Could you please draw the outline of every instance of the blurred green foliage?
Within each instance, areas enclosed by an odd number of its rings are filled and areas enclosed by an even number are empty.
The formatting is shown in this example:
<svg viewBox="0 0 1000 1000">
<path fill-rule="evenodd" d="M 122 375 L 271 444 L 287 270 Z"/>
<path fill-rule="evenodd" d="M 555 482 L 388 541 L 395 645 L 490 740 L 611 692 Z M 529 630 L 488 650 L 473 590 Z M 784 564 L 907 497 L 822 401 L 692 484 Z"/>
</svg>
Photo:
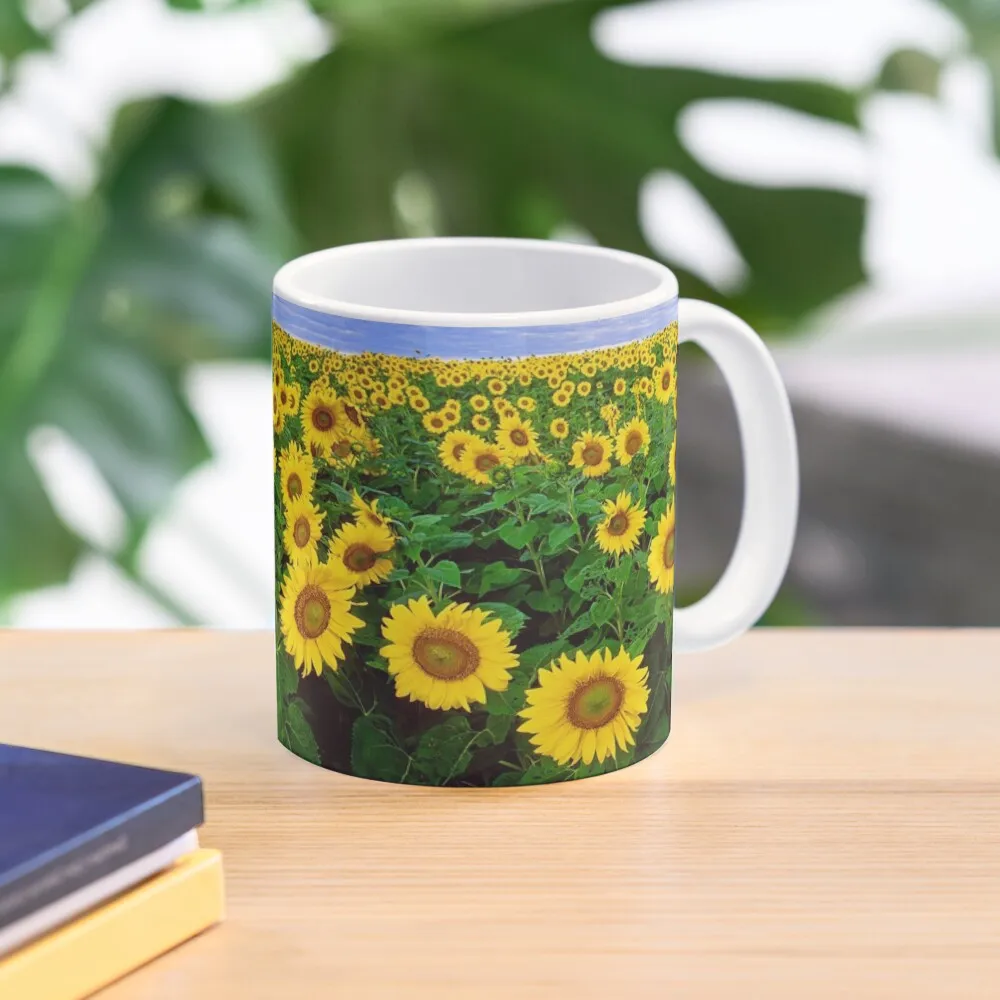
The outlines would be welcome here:
<svg viewBox="0 0 1000 1000">
<path fill-rule="evenodd" d="M 719 214 L 749 266 L 750 281 L 730 297 L 681 271 L 685 293 L 724 303 L 770 335 L 789 330 L 806 313 L 861 280 L 860 243 L 864 206 L 857 196 L 828 190 L 752 188 L 718 178 L 692 157 L 677 139 L 676 118 L 694 100 L 747 97 L 854 126 L 858 95 L 817 83 L 751 80 L 692 70 L 624 65 L 604 58 L 591 42 L 592 20 L 616 0 L 313 0 L 313 7 L 337 29 L 333 50 L 252 102 L 224 109 L 159 100 L 121 111 L 93 191 L 72 196 L 32 169 L 0 167 L 0 538 L 0 596 L 64 580 L 86 543 L 61 525 L 28 459 L 25 440 L 38 425 L 58 425 L 90 454 L 127 514 L 129 529 L 121 551 L 107 554 L 137 579 L 137 552 L 145 530 L 180 479 L 208 454 L 181 387 L 186 367 L 198 359 L 268 356 L 270 278 L 281 261 L 300 252 L 345 242 L 426 233 L 548 237 L 560 223 L 578 226 L 602 243 L 653 256 L 636 213 L 639 185 L 653 169 L 671 169 L 686 176 Z M 9 60 L 51 43 L 13 0 L 0 4 L 0 55 Z M 996 20 L 971 0 L 953 1 L 986 24 L 996 40 Z M 173 6 L 197 11 L 199 0 L 173 0 Z"/>
</svg>

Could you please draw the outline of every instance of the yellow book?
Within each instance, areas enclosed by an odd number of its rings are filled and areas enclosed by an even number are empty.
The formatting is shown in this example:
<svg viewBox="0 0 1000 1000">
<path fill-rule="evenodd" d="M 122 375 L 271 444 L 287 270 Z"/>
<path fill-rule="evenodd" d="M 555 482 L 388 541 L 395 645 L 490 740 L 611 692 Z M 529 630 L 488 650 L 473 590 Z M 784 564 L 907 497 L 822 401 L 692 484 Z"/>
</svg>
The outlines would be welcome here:
<svg viewBox="0 0 1000 1000">
<path fill-rule="evenodd" d="M 223 919 L 224 897 L 221 855 L 215 850 L 199 849 L 175 863 L 171 868 L 0 961 L 0 999 L 5 1000 L 81 1000 Z"/>
</svg>

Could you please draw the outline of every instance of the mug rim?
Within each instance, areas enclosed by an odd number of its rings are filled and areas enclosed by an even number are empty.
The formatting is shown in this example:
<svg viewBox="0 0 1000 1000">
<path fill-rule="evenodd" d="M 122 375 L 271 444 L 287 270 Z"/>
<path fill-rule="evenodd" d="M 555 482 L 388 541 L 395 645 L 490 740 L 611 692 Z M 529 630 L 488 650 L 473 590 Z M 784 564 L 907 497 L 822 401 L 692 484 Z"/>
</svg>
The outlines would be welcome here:
<svg viewBox="0 0 1000 1000">
<path fill-rule="evenodd" d="M 641 313 L 677 299 L 679 292 L 677 278 L 666 265 L 635 253 L 589 244 L 551 240 L 493 237 L 428 237 L 384 240 L 341 245 L 302 255 L 284 264 L 274 276 L 273 294 L 280 299 L 307 309 L 333 316 L 387 323 L 428 327 L 481 327 L 556 326 L 588 323 Z M 457 249 L 515 248 L 526 253 L 554 254 L 604 259 L 626 265 L 656 280 L 656 284 L 645 292 L 587 306 L 504 312 L 437 311 L 376 306 L 315 293 L 303 285 L 302 274 L 308 267 L 354 256 L 370 255 L 403 246 L 415 250 L 445 245 Z"/>
</svg>

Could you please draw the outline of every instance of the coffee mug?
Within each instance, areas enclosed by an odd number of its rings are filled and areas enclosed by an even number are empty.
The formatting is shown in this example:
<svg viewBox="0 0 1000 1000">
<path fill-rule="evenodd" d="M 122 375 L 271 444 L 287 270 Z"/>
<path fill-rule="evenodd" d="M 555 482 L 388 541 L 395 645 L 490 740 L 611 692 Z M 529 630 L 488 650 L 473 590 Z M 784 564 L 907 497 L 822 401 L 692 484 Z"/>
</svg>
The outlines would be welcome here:
<svg viewBox="0 0 1000 1000">
<path fill-rule="evenodd" d="M 725 642 L 747 629 L 769 605 L 785 572 L 795 529 L 798 492 L 797 456 L 790 407 L 775 365 L 758 337 L 742 321 L 715 305 L 679 299 L 676 277 L 662 264 L 612 249 L 545 241 L 455 238 L 389 241 L 339 247 L 298 258 L 281 268 L 274 281 L 273 337 L 278 715 L 279 738 L 293 753 L 333 770 L 388 782 L 456 786 L 509 786 L 561 781 L 612 772 L 649 756 L 665 742 L 670 728 L 672 650 L 697 650 Z M 697 342 L 718 364 L 732 391 L 744 448 L 744 512 L 735 552 L 716 588 L 692 606 L 674 611 L 676 359 L 679 340 Z"/>
</svg>

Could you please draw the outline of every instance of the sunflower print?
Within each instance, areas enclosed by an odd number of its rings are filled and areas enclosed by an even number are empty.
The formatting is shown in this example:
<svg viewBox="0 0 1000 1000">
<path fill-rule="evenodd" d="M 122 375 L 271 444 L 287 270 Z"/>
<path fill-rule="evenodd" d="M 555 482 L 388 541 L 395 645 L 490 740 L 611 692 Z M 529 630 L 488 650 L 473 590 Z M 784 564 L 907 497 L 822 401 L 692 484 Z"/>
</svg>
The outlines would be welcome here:
<svg viewBox="0 0 1000 1000">
<path fill-rule="evenodd" d="M 676 327 L 666 328 L 630 344 L 559 355 L 459 360 L 334 352 L 304 343 L 272 325 L 278 595 L 279 736 L 293 751 L 327 766 L 385 780 L 433 784 L 498 785 L 567 780 L 626 766 L 656 750 L 669 729 L 670 621 L 673 605 Z M 305 674 L 327 674 L 322 686 L 299 681 Z"/>
<path fill-rule="evenodd" d="M 334 536 L 330 546 L 328 561 L 342 570 L 346 576 L 358 588 L 382 581 L 393 571 L 393 561 L 385 555 L 394 548 L 395 539 L 387 527 L 378 528 L 366 520 L 342 525 Z"/>
<path fill-rule="evenodd" d="M 625 466 L 629 465 L 636 455 L 647 452 L 651 439 L 649 427 L 645 420 L 639 417 L 635 417 L 620 429 L 615 439 L 615 455 L 619 463 Z"/>
<path fill-rule="evenodd" d="M 611 458 L 613 447 L 611 439 L 605 435 L 592 433 L 588 431 L 579 437 L 573 444 L 570 465 L 580 470 L 585 477 L 592 478 L 602 476 L 611 470 Z"/>
<path fill-rule="evenodd" d="M 562 764 L 599 761 L 614 757 L 617 750 L 625 750 L 634 743 L 635 733 L 648 706 L 649 690 L 647 683 L 648 671 L 642 664 L 642 656 L 631 657 L 624 649 L 616 653 L 607 648 L 588 655 L 578 650 L 574 657 L 564 654 L 548 668 L 539 671 L 538 685 L 527 692 L 527 707 L 519 713 L 522 720 L 519 731 L 526 733 L 539 752 Z"/>
<path fill-rule="evenodd" d="M 477 439 L 475 435 L 462 430 L 452 430 L 447 433 L 439 445 L 438 454 L 442 465 L 450 471 L 459 475 L 463 475 L 462 460 L 466 447 Z"/>
<path fill-rule="evenodd" d="M 316 560 L 317 548 L 322 535 L 324 514 L 306 496 L 299 496 L 287 506 L 284 545 L 292 563 Z"/>
<path fill-rule="evenodd" d="M 298 672 L 320 674 L 325 666 L 336 672 L 354 633 L 364 625 L 352 612 L 352 601 L 355 591 L 349 579 L 333 566 L 307 562 L 290 567 L 281 587 L 279 616 L 284 646 Z"/>
<path fill-rule="evenodd" d="M 603 503 L 603 518 L 597 526 L 595 535 L 598 546 L 603 552 L 618 555 L 632 551 L 637 545 L 646 520 L 647 514 L 645 507 L 634 501 L 628 492 L 622 490 L 614 500 L 608 500 Z"/>
<path fill-rule="evenodd" d="M 425 597 L 392 607 L 382 624 L 382 634 L 387 643 L 381 650 L 395 683 L 396 696 L 419 702 L 434 710 L 460 709 L 469 712 L 473 704 L 486 702 L 487 691 L 504 691 L 509 686 L 511 673 L 517 664 L 517 657 L 510 640 L 499 620 L 483 610 L 464 604 L 450 604 L 437 615 Z"/>
<path fill-rule="evenodd" d="M 675 522 L 673 503 L 661 517 L 658 523 L 657 532 L 650 545 L 647 564 L 650 581 L 658 593 L 667 594 L 672 593 L 674 581 L 674 550 Z"/>
</svg>

